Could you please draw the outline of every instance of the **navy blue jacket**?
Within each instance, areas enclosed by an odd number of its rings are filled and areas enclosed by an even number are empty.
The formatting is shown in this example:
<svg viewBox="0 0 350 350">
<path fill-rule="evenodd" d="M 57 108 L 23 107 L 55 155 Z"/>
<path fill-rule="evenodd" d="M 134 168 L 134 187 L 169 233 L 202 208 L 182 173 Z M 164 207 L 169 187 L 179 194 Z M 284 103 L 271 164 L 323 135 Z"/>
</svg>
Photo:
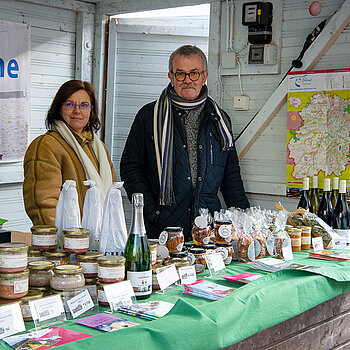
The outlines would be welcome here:
<svg viewBox="0 0 350 350">
<path fill-rule="evenodd" d="M 249 208 L 249 203 L 245 193 L 239 167 L 236 149 L 229 151 L 221 151 L 220 139 L 215 121 L 218 117 L 211 105 L 206 103 L 198 135 L 198 166 L 197 189 L 193 189 L 187 148 L 186 131 L 182 121 L 183 111 L 173 107 L 174 125 L 174 137 L 173 186 L 176 203 L 170 206 L 159 206 L 159 184 L 153 135 L 153 112 L 155 101 L 141 108 L 135 118 L 125 145 L 120 164 L 121 179 L 124 183 L 124 187 L 130 200 L 133 193 L 144 193 L 144 216 L 147 234 L 148 238 L 158 238 L 159 234 L 166 227 L 180 227 L 184 229 L 185 240 L 191 240 L 191 231 L 193 220 L 198 214 L 199 208 L 207 208 L 212 212 L 220 210 L 221 206 L 218 196 L 218 189 L 222 192 L 227 207 L 232 207 Z"/>
</svg>

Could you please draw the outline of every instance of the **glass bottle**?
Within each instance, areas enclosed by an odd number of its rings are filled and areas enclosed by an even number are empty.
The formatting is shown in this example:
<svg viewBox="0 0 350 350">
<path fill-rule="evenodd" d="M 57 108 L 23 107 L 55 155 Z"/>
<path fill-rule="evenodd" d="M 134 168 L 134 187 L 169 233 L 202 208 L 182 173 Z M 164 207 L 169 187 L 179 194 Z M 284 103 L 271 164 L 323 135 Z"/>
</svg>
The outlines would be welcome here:
<svg viewBox="0 0 350 350">
<path fill-rule="evenodd" d="M 333 208 L 335 208 L 337 200 L 339 193 L 339 177 L 334 177 L 333 180 L 332 190 L 331 193 L 331 197 Z"/>
<path fill-rule="evenodd" d="M 312 209 L 312 210 L 310 209 L 311 212 L 316 213 L 317 213 L 320 202 L 319 196 L 318 183 L 318 176 L 313 176 L 312 181 L 312 185 L 310 193 L 310 201 Z"/>
<path fill-rule="evenodd" d="M 330 187 L 330 179 L 325 177 L 324 181 L 324 185 L 323 194 L 317 213 L 318 216 L 330 226 L 334 225 L 333 224 L 333 207 L 332 202 L 330 196 L 331 196 Z"/>
<path fill-rule="evenodd" d="M 309 209 L 311 212 L 311 206 L 309 194 L 309 178 L 305 177 L 307 178 L 303 178 L 303 188 L 302 192 L 297 208 Z"/>
<path fill-rule="evenodd" d="M 143 198 L 143 194 L 139 193 L 132 194 L 133 211 L 132 220 L 130 231 L 126 245 L 124 255 L 126 259 L 125 265 L 126 277 L 131 283 L 134 289 L 135 295 L 137 299 L 146 299 L 152 294 L 152 264 L 150 248 L 146 233 L 143 216 L 143 209 L 144 203 Z"/>
<path fill-rule="evenodd" d="M 336 232 L 342 237 L 346 238 L 346 245 L 350 245 L 350 235 L 349 214 L 349 210 L 346 197 L 346 180 L 340 180 L 339 193 L 336 205 L 334 211 L 333 227 Z"/>
</svg>

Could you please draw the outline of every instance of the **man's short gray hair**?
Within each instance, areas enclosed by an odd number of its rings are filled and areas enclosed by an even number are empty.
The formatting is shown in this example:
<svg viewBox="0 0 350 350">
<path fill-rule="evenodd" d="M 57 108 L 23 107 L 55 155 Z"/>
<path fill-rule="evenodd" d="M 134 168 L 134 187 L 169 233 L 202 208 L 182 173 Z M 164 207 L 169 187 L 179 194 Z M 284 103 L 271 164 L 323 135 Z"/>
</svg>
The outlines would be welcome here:
<svg viewBox="0 0 350 350">
<path fill-rule="evenodd" d="M 173 63 L 174 57 L 178 55 L 189 56 L 197 55 L 202 59 L 203 65 L 203 71 L 207 72 L 208 70 L 208 66 L 207 59 L 203 51 L 199 48 L 195 46 L 189 45 L 183 45 L 175 50 L 171 55 L 169 59 L 169 72 L 172 73 L 173 71 Z"/>
</svg>

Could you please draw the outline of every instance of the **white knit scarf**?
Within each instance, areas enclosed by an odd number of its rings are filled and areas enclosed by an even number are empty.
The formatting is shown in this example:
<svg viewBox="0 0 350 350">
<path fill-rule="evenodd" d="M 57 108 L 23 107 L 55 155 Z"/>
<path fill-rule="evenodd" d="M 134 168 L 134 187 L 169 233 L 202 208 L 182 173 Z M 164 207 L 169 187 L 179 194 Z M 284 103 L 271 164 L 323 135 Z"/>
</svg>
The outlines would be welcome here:
<svg viewBox="0 0 350 350">
<path fill-rule="evenodd" d="M 55 122 L 54 130 L 58 132 L 67 143 L 74 151 L 78 157 L 83 167 L 85 172 L 86 180 L 91 180 L 95 181 L 96 185 L 101 190 L 102 202 L 103 203 L 106 196 L 108 190 L 112 184 L 112 174 L 110 165 L 103 143 L 99 139 L 95 133 L 93 133 L 93 139 L 90 143 L 99 164 L 99 173 L 73 134 L 68 127 L 65 122 L 59 120 Z"/>
</svg>

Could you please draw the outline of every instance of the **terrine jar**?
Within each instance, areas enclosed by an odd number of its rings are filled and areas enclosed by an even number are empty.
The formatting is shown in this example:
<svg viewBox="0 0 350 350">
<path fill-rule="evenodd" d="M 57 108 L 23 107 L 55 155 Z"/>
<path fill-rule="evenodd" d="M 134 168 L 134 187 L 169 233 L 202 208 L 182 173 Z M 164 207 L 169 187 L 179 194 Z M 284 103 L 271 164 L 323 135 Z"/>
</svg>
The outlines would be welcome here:
<svg viewBox="0 0 350 350">
<path fill-rule="evenodd" d="M 37 300 L 43 297 L 44 295 L 44 293 L 39 291 L 31 290 L 29 290 L 28 294 L 22 298 L 20 302 L 20 306 L 24 322 L 28 322 L 33 320 L 32 317 L 29 305 L 29 301 Z"/>
<path fill-rule="evenodd" d="M 47 259 L 44 256 L 43 251 L 36 249 L 31 246 L 30 246 L 28 250 L 28 252 L 27 259 L 28 263 L 32 261 L 45 260 Z"/>
<path fill-rule="evenodd" d="M 90 232 L 88 229 L 82 228 L 68 228 L 63 230 L 62 229 L 63 238 L 63 242 L 64 250 L 69 253 L 76 254 L 80 254 L 85 253 L 88 251 L 89 247 L 89 238 Z"/>
<path fill-rule="evenodd" d="M 45 251 L 46 250 L 51 250 L 56 249 L 57 241 L 57 230 L 58 230 L 56 226 L 42 225 L 36 225 L 31 227 L 32 237 L 32 246 L 37 249 Z"/>
<path fill-rule="evenodd" d="M 82 267 L 77 265 L 73 265 L 67 264 L 69 265 L 59 265 L 54 268 L 54 275 L 50 281 L 51 288 L 55 290 L 61 291 L 80 288 L 85 285 L 85 280 L 84 276 L 82 272 Z"/>
<path fill-rule="evenodd" d="M 0 243 L 0 273 L 14 273 L 21 272 L 25 270 L 27 266 L 27 258 L 28 246 L 24 243 Z"/>
<path fill-rule="evenodd" d="M 96 283 L 97 291 L 97 295 L 98 303 L 101 305 L 105 306 L 109 306 L 108 300 L 105 293 L 104 289 L 104 285 L 108 284 L 109 283 L 104 283 L 98 282 Z"/>
<path fill-rule="evenodd" d="M 28 270 L 16 273 L 0 273 L 0 298 L 9 299 L 18 299 L 24 297 L 28 292 L 28 278 L 29 274 Z"/>
<path fill-rule="evenodd" d="M 118 282 L 124 280 L 125 276 L 125 261 L 126 261 L 125 257 L 112 255 L 113 256 L 102 256 L 97 259 L 98 267 L 98 278 L 100 282 L 105 283 L 113 283 Z"/>
<path fill-rule="evenodd" d="M 50 286 L 50 279 L 52 278 L 54 265 L 52 262 L 45 260 L 43 261 L 33 261 L 28 263 L 28 268 L 30 273 L 29 276 L 29 286 L 43 287 Z"/>
<path fill-rule="evenodd" d="M 70 261 L 70 257 L 68 253 L 62 250 L 56 250 L 52 251 L 45 251 L 44 253 L 44 257 L 49 261 L 53 262 L 55 266 L 69 264 Z"/>
<path fill-rule="evenodd" d="M 81 266 L 83 270 L 82 269 L 85 278 L 94 278 L 98 276 L 98 265 L 97 260 L 98 258 L 103 256 L 103 254 L 99 252 L 91 252 L 93 251 L 82 254 L 76 255 L 77 263 Z"/>
</svg>

